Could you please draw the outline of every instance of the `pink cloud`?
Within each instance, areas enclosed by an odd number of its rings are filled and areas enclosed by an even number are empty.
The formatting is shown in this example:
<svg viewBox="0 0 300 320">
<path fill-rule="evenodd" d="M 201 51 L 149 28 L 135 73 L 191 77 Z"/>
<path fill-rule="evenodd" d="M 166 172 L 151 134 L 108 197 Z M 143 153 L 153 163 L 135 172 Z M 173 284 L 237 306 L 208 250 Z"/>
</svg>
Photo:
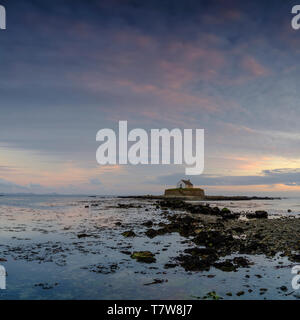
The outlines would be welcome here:
<svg viewBox="0 0 300 320">
<path fill-rule="evenodd" d="M 251 75 L 259 77 L 261 76 L 265 76 L 269 74 L 269 70 L 262 65 L 258 62 L 253 57 L 249 56 L 245 56 L 242 60 L 241 64 L 243 68 L 251 74 Z"/>
<path fill-rule="evenodd" d="M 153 95 L 160 98 L 164 101 L 164 105 L 171 106 L 173 111 L 196 111 L 217 112 L 219 109 L 218 105 L 209 98 L 200 96 L 193 95 L 189 93 L 168 88 L 164 88 L 153 85 L 135 83 L 127 80 L 118 81 L 120 85 L 128 87 L 132 92 L 139 94 L 148 94 Z M 161 109 L 160 105 L 158 109 Z"/>
</svg>

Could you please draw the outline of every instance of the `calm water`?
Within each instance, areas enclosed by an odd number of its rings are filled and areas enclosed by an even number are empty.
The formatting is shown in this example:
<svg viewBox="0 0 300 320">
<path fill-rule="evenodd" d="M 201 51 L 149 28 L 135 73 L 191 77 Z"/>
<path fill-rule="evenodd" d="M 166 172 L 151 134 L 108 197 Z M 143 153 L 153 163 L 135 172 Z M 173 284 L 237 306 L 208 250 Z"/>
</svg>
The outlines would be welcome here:
<svg viewBox="0 0 300 320">
<path fill-rule="evenodd" d="M 159 210 L 155 210 L 154 201 L 137 201 L 130 199 L 49 196 L 0 196 L 0 258 L 8 260 L 0 263 L 7 269 L 7 290 L 0 290 L 0 299 L 190 299 L 202 297 L 211 291 L 216 291 L 218 295 L 226 299 L 296 299 L 298 294 L 284 295 L 294 291 L 291 287 L 291 263 L 284 259 L 269 260 L 262 256 L 248 257 L 256 264 L 250 269 L 241 269 L 237 272 L 226 273 L 213 268 L 208 272 L 187 273 L 180 266 L 173 269 L 164 269 L 163 265 L 191 245 L 177 234 L 166 235 L 152 239 L 145 237 L 144 233 L 147 229 L 139 224 L 148 220 L 163 221 Z M 274 215 L 287 214 L 287 210 L 291 209 L 293 214 L 300 214 L 300 199 L 286 199 L 282 200 L 266 201 L 212 202 L 212 204 L 238 211 L 251 211 L 263 209 Z M 156 254 L 157 262 L 153 264 L 143 264 L 131 259 L 127 252 L 149 250 Z M 121 233 L 131 229 L 138 235 L 134 238 L 124 238 Z M 128 209 L 117 208 L 119 203 L 135 203 L 137 207 Z M 284 294 L 276 288 L 284 284 L 289 290 Z M 152 279 L 161 279 L 163 283 L 144 286 L 154 281 Z M 260 287 L 269 289 L 264 295 L 260 295 Z M 243 290 L 245 295 L 238 297 L 236 293 Z M 101 273 L 92 272 L 98 269 L 94 266 L 100 266 Z M 226 292 L 233 292 L 233 297 L 226 296 Z M 89 237 L 78 238 L 79 234 L 85 234 Z M 282 268 L 275 268 L 280 261 Z M 115 225 L 121 221 L 122 227 Z M 98 206 L 91 206 L 97 201 Z M 244 276 L 250 274 L 250 279 Z M 261 279 L 255 275 L 262 275 Z M 248 293 L 249 288 L 254 291 Z"/>
</svg>

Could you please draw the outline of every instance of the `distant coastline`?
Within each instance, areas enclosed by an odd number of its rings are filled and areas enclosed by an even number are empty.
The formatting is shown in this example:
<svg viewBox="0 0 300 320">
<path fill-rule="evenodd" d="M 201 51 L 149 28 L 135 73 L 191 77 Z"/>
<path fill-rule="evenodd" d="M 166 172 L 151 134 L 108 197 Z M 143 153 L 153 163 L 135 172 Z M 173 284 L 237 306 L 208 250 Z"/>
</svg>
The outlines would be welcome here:
<svg viewBox="0 0 300 320">
<path fill-rule="evenodd" d="M 268 197 L 248 196 L 207 196 L 207 195 L 203 198 L 199 198 L 199 201 L 239 201 L 260 200 L 280 200 L 283 198 L 279 197 Z M 162 195 L 158 196 L 154 195 L 144 195 L 138 196 L 118 196 L 118 198 L 123 199 L 123 198 L 140 199 L 155 199 L 159 200 L 168 198 Z M 172 197 L 167 199 L 170 200 L 191 200 L 187 197 Z"/>
</svg>

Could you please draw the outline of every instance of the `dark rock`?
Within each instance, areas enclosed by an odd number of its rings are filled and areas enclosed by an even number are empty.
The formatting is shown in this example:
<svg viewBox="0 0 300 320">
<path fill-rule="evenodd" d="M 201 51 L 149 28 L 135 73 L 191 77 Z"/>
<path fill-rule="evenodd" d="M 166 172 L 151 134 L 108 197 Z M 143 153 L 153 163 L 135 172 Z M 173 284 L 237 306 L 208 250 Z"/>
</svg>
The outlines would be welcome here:
<svg viewBox="0 0 300 320">
<path fill-rule="evenodd" d="M 33 285 L 36 287 L 40 287 L 45 290 L 47 290 L 52 289 L 58 285 L 58 283 L 51 284 L 45 283 L 40 283 Z"/>
<path fill-rule="evenodd" d="M 221 214 L 230 214 L 231 212 L 228 208 L 224 208 L 221 210 Z"/>
<path fill-rule="evenodd" d="M 249 219 L 257 218 L 258 219 L 264 218 L 268 218 L 268 213 L 265 211 L 255 211 L 255 213 L 250 213 L 246 214 L 246 217 Z"/>
<path fill-rule="evenodd" d="M 255 240 L 251 240 L 247 242 L 245 242 L 240 244 L 240 248 L 239 252 L 242 254 L 265 254 L 269 249 L 267 245 L 263 243 L 259 242 Z"/>
<path fill-rule="evenodd" d="M 182 267 L 186 270 L 184 271 L 209 271 L 210 267 L 211 267 L 212 263 L 213 262 L 208 259 L 201 259 L 197 256 L 185 255 L 180 255 L 177 259 Z"/>
<path fill-rule="evenodd" d="M 175 268 L 177 265 L 177 264 L 168 263 L 164 265 L 164 268 L 167 269 Z"/>
<path fill-rule="evenodd" d="M 300 254 L 293 254 L 295 255 L 291 255 L 291 257 L 289 259 L 294 262 L 300 263 Z"/>
<path fill-rule="evenodd" d="M 280 290 L 284 292 L 288 291 L 288 288 L 286 286 L 282 286 L 281 285 Z"/>
<path fill-rule="evenodd" d="M 257 211 L 255 212 L 256 218 L 268 218 L 268 213 L 265 211 Z"/>
<path fill-rule="evenodd" d="M 80 238 L 90 237 L 92 236 L 84 233 L 80 234 L 78 234 L 77 237 Z"/>
<path fill-rule="evenodd" d="M 149 227 L 153 226 L 153 222 L 150 220 L 141 224 L 144 226 Z"/>
<path fill-rule="evenodd" d="M 250 267 L 251 263 L 250 264 L 249 260 L 244 257 L 235 257 L 233 260 L 234 264 L 238 267 L 242 267 L 245 268 Z"/>
<path fill-rule="evenodd" d="M 223 219 L 235 219 L 239 217 L 240 215 L 239 213 L 235 213 L 231 212 L 228 208 L 223 208 L 219 213 L 220 217 L 221 215 Z"/>
<path fill-rule="evenodd" d="M 223 262 L 216 263 L 213 265 L 214 267 L 221 270 L 225 272 L 229 272 L 236 271 L 236 266 L 229 260 L 227 260 Z"/>
<path fill-rule="evenodd" d="M 122 250 L 124 251 L 119 251 L 122 253 L 126 255 L 131 255 L 131 253 L 132 252 L 128 251 Z"/>
<path fill-rule="evenodd" d="M 163 234 L 167 233 L 167 230 L 163 229 L 164 228 L 156 230 L 151 228 L 152 229 L 148 229 L 145 233 L 147 237 L 152 238 L 153 238 L 159 235 L 163 235 Z"/>
<path fill-rule="evenodd" d="M 243 233 L 244 231 L 244 229 L 240 227 L 236 227 L 231 229 L 237 233 Z"/>
<path fill-rule="evenodd" d="M 234 242 L 232 235 L 227 235 L 222 233 L 218 231 L 201 231 L 192 241 L 198 245 L 201 245 L 212 248 L 219 248 L 229 246 L 231 246 Z"/>
<path fill-rule="evenodd" d="M 159 279 L 154 279 L 153 282 L 149 283 L 145 283 L 144 285 L 146 286 L 155 284 L 159 284 L 165 282 L 167 282 L 167 280 Z"/>
<path fill-rule="evenodd" d="M 217 295 L 215 291 L 213 291 L 208 293 L 201 299 L 207 299 L 218 300 L 223 299 L 223 298 Z"/>
</svg>

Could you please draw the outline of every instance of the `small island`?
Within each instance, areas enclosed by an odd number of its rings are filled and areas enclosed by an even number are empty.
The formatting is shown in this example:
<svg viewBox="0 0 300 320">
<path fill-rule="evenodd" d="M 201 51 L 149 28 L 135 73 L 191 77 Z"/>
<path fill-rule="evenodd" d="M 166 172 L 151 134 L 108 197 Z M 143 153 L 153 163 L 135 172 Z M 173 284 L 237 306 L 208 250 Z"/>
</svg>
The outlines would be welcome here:
<svg viewBox="0 0 300 320">
<path fill-rule="evenodd" d="M 191 181 L 182 179 L 177 183 L 176 188 L 166 189 L 163 197 L 158 198 L 165 198 L 181 200 L 195 200 L 202 201 L 200 200 L 213 201 L 232 201 L 253 200 L 271 200 L 280 199 L 282 198 L 268 197 L 246 196 L 212 196 L 206 195 L 204 189 L 200 188 L 195 188 Z"/>
<path fill-rule="evenodd" d="M 195 200 L 204 200 L 205 198 L 205 193 L 203 189 L 199 188 L 194 188 L 194 187 L 190 180 L 185 180 L 181 179 L 177 184 L 177 187 L 172 189 L 166 189 L 164 195 L 167 198 L 179 198 Z"/>
</svg>

